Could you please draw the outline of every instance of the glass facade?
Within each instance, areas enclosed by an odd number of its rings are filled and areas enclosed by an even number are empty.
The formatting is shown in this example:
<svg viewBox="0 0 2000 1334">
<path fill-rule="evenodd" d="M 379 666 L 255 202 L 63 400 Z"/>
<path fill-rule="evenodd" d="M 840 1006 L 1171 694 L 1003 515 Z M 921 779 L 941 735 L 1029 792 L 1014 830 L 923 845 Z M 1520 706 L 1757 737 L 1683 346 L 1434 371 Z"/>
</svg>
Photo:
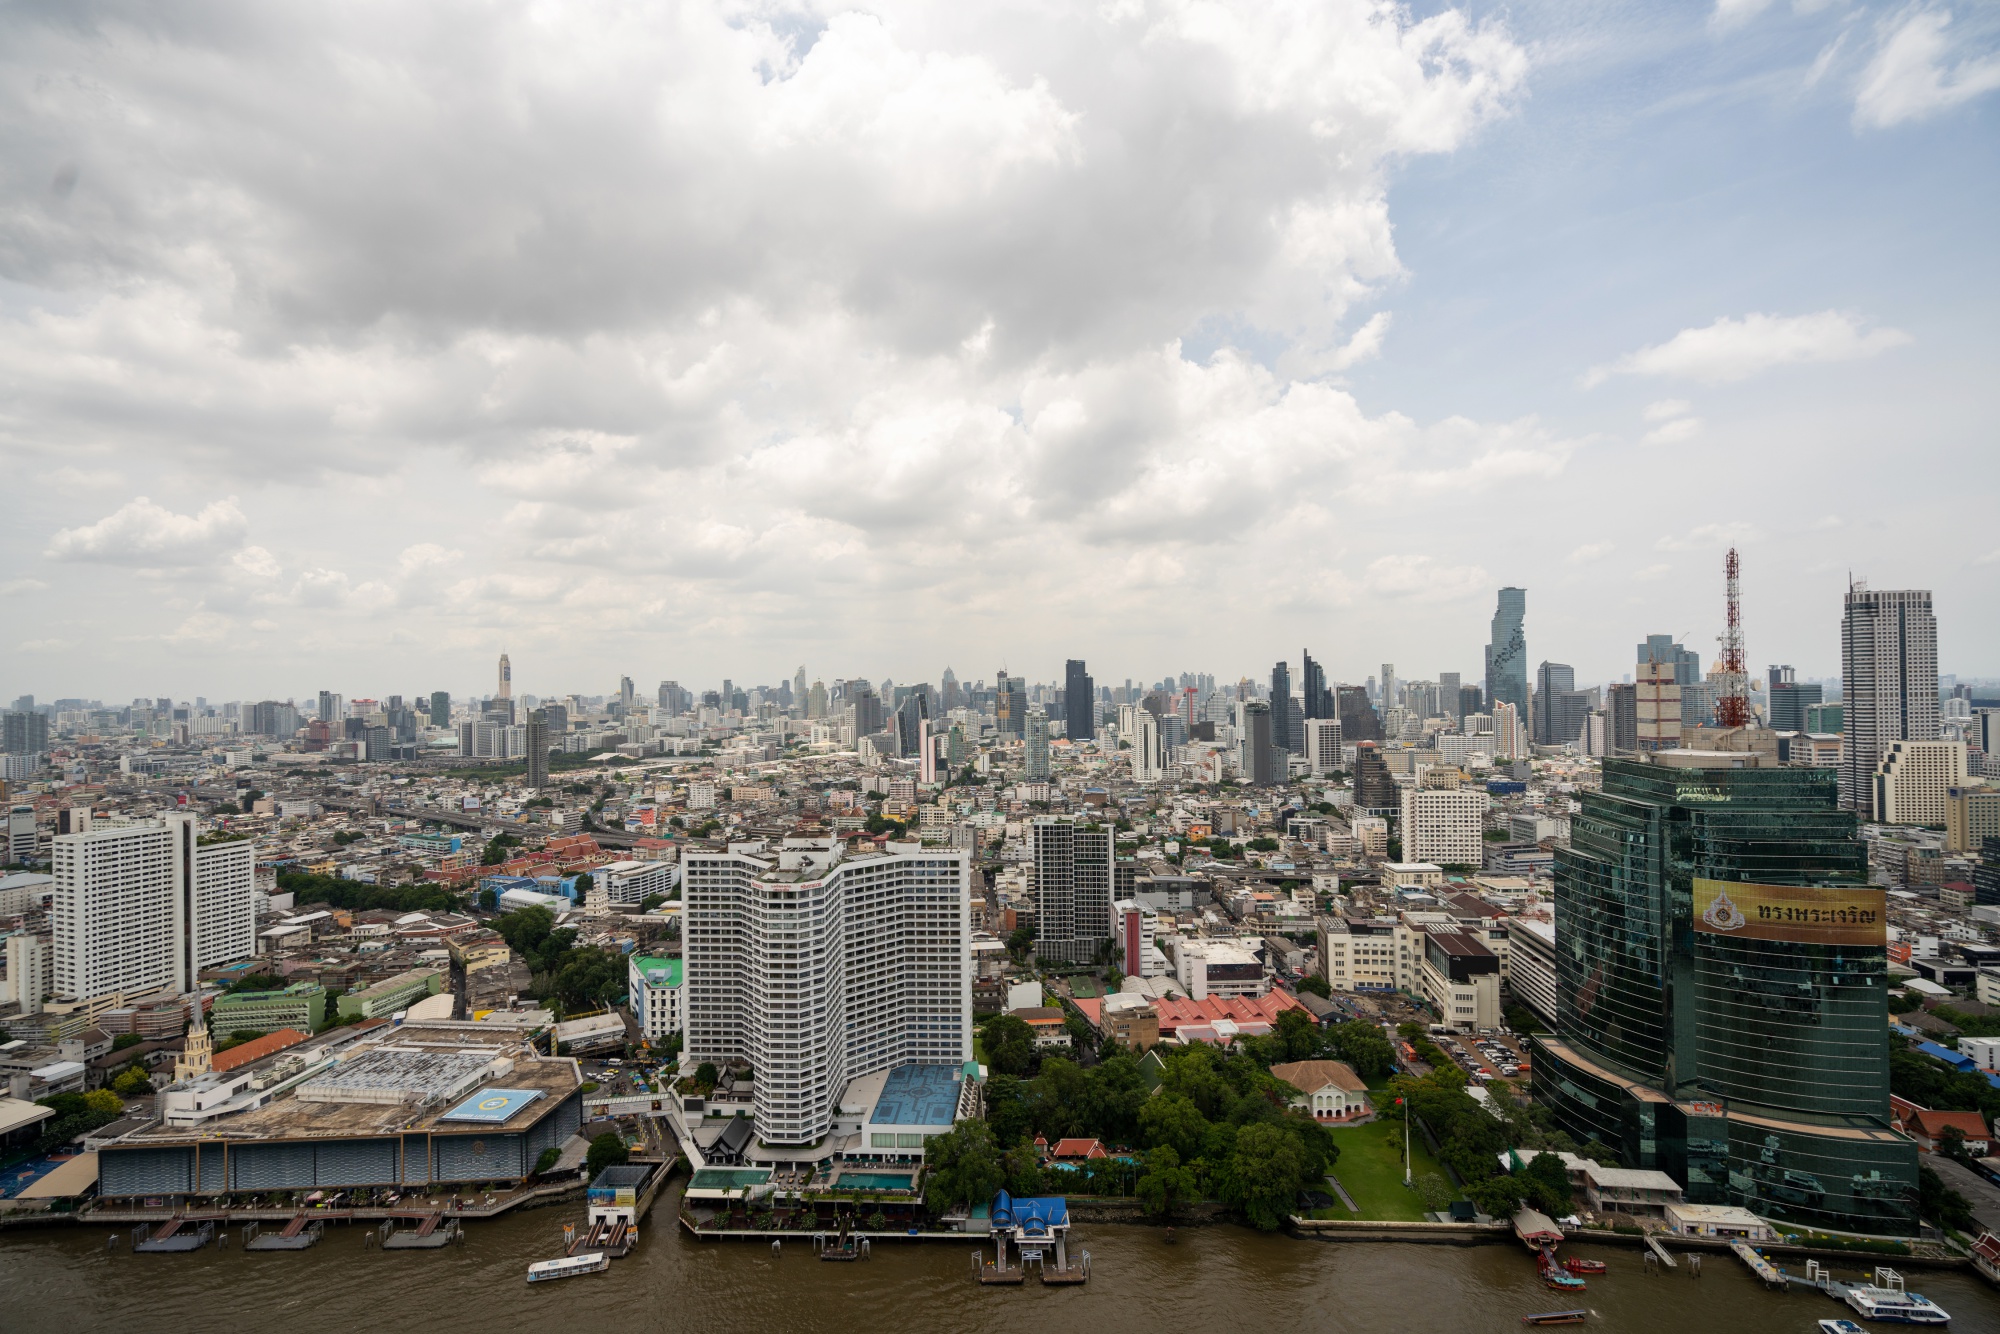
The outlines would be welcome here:
<svg viewBox="0 0 2000 1334">
<path fill-rule="evenodd" d="M 1853 815 L 1838 810 L 1836 774 L 1825 768 L 1692 768 L 1673 765 L 1607 760 L 1602 792 L 1585 795 L 1556 868 L 1558 985 L 1557 1031 L 1534 1063 L 1536 1093 L 1570 1134 L 1614 1147 L 1629 1166 L 1664 1169 L 1682 1183 L 1689 1201 L 1739 1204 L 1771 1217 L 1838 1231 L 1914 1232 L 1915 1145 L 1889 1128 L 1885 947 Z M 1711 907 L 1697 913 L 1698 880 Z"/>
</svg>

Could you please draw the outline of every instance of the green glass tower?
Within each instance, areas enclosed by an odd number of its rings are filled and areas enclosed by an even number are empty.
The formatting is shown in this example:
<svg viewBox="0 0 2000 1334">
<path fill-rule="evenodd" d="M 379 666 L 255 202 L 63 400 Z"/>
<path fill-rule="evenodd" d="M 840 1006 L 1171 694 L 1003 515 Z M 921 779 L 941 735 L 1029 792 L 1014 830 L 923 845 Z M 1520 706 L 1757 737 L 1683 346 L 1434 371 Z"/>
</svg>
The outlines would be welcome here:
<svg viewBox="0 0 2000 1334">
<path fill-rule="evenodd" d="M 1601 792 L 1586 794 L 1556 866 L 1558 1005 L 1556 1035 L 1537 1041 L 1534 1092 L 1569 1134 L 1613 1148 L 1627 1166 L 1667 1171 L 1683 1186 L 1688 1202 L 1740 1205 L 1769 1218 L 1826 1230 L 1905 1235 L 1916 1232 L 1917 1147 L 1889 1126 L 1886 924 L 1882 890 L 1871 888 L 1853 816 L 1838 809 L 1837 775 L 1830 769 L 1761 767 L 1768 757 L 1669 750 L 1649 760 L 1607 760 Z"/>
</svg>

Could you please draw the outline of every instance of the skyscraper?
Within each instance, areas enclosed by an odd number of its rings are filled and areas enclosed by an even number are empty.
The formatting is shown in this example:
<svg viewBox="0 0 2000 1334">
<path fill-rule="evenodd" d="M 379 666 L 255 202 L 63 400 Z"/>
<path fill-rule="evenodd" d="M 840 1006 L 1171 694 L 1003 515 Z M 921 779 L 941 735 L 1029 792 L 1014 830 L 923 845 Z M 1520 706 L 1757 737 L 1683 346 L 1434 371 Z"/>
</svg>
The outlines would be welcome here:
<svg viewBox="0 0 2000 1334">
<path fill-rule="evenodd" d="M 1342 685 L 1336 691 L 1337 714 L 1340 724 L 1343 739 L 1346 744 L 1356 744 L 1362 741 L 1378 741 L 1383 739 L 1381 719 L 1369 701 L 1365 687 Z"/>
<path fill-rule="evenodd" d="M 1294 748 L 1291 728 L 1292 712 L 1292 700 L 1289 667 L 1285 661 L 1278 661 L 1272 668 L 1270 679 L 1270 711 L 1271 745 L 1279 753 L 1288 753 Z"/>
<path fill-rule="evenodd" d="M 1445 716 L 1449 716 L 1456 725 L 1462 717 L 1461 706 L 1461 674 L 1457 672 L 1443 672 L 1439 674 L 1438 685 L 1439 706 Z"/>
<path fill-rule="evenodd" d="M 1527 650 L 1524 631 L 1525 609 L 1525 590 L 1516 586 L 1499 589 L 1496 610 L 1491 623 L 1490 640 L 1485 649 L 1485 701 L 1489 710 L 1501 703 L 1512 704 L 1525 717 L 1529 706 L 1529 688 L 1527 672 Z"/>
<path fill-rule="evenodd" d="M 621 676 L 618 691 L 618 700 L 623 712 L 630 712 L 635 701 L 635 689 L 633 679 L 629 676 Z"/>
<path fill-rule="evenodd" d="M 449 692 L 445 691 L 431 692 L 429 712 L 431 726 L 439 728 L 449 727 L 451 722 L 451 702 Z"/>
<path fill-rule="evenodd" d="M 1338 718 L 1322 717 L 1305 720 L 1304 726 L 1306 747 L 1305 756 L 1310 762 L 1312 776 L 1321 777 L 1341 771 L 1343 754 L 1341 726 Z"/>
<path fill-rule="evenodd" d="M 1703 680 L 1699 653 L 1687 649 L 1667 634 L 1654 634 L 1637 646 L 1635 660 L 1640 664 L 1651 662 L 1664 664 L 1672 668 L 1671 681 L 1682 686 L 1701 684 Z"/>
<path fill-rule="evenodd" d="M 1637 686 L 1630 684 L 1614 684 L 1609 686 L 1606 710 L 1609 734 L 1607 741 L 1609 752 L 1615 756 L 1627 756 L 1637 752 L 1638 746 Z"/>
<path fill-rule="evenodd" d="M 791 707 L 796 713 L 803 712 L 806 706 L 809 688 L 805 670 L 801 663 L 791 683 L 792 702 Z"/>
<path fill-rule="evenodd" d="M 1851 814 L 1837 810 L 1835 781 L 1827 770 L 1764 766 L 1754 756 L 1667 751 L 1650 758 L 1605 761 L 1602 792 L 1582 792 L 1569 843 L 1556 853 L 1558 999 L 1555 1035 L 1536 1039 L 1534 1092 L 1566 1134 L 1616 1151 L 1626 1167 L 1664 1171 L 1681 1184 L 1689 1203 L 1735 1205 L 1773 1219 L 1827 1230 L 1906 1234 L 1916 1231 L 1916 1147 L 1890 1128 L 1885 893 L 1868 885 L 1867 859 Z"/>
<path fill-rule="evenodd" d="M 1094 962 L 1100 947 L 1111 938 L 1113 831 L 1107 827 L 1090 828 L 1066 817 L 1042 816 L 1033 821 L 1032 836 L 1035 871 L 1036 934 L 1035 951 L 1038 959 L 1083 964 Z"/>
<path fill-rule="evenodd" d="M 905 1064 L 957 1065 L 972 1058 L 969 887 L 966 853 L 931 847 L 844 859 L 842 843 L 787 838 L 778 844 L 739 843 L 728 852 L 689 852 L 684 858 L 686 1051 L 693 1062 L 747 1059 L 755 1073 L 753 1104 L 756 1138 L 771 1144 L 815 1145 L 828 1134 L 842 1093 L 851 1078 Z"/>
<path fill-rule="evenodd" d="M 1353 781 L 1354 806 L 1372 813 L 1389 813 L 1398 809 L 1399 797 L 1397 787 L 1386 766 L 1377 743 L 1365 742 L 1357 745 Z"/>
<path fill-rule="evenodd" d="M 1383 711 L 1402 705 L 1401 686 L 1393 663 L 1382 663 L 1381 670 L 1380 700 Z"/>
<path fill-rule="evenodd" d="M 1269 785 L 1280 780 L 1279 765 L 1288 763 L 1289 751 L 1277 748 L 1272 735 L 1272 705 L 1261 701 L 1244 701 L 1240 706 L 1242 720 L 1239 741 L 1239 765 L 1244 782 L 1254 785 Z"/>
<path fill-rule="evenodd" d="M 1164 754 L 1160 720 L 1146 710 L 1127 705 L 1132 717 L 1130 743 L 1132 747 L 1131 759 L 1133 780 L 1138 783 L 1152 783 L 1160 781 L 1164 775 Z"/>
<path fill-rule="evenodd" d="M 47 715 L 37 711 L 11 711 L 4 714 L 4 728 L 0 730 L 0 750 L 7 754 L 22 755 L 38 754 L 49 749 L 49 728 Z"/>
<path fill-rule="evenodd" d="M 1841 805 L 1873 819 L 1873 777 L 1888 746 L 1895 741 L 1932 741 L 1939 737 L 1939 706 L 1935 619 L 1929 590 L 1872 591 L 1858 581 L 1847 592 L 1842 628 L 1843 734 L 1840 774 Z"/>
<path fill-rule="evenodd" d="M 1536 693 L 1532 715 L 1535 744 L 1548 746 L 1565 745 L 1576 741 L 1581 736 L 1589 709 L 1589 695 L 1575 689 L 1573 668 L 1569 665 L 1545 661 L 1538 667 Z"/>
<path fill-rule="evenodd" d="M 1072 659 L 1066 661 L 1065 676 L 1065 706 L 1066 732 L 1069 739 L 1073 742 L 1095 739 L 1096 731 L 1096 706 L 1094 680 L 1087 672 L 1085 661 Z"/>
<path fill-rule="evenodd" d="M 498 683 L 496 693 L 499 698 L 506 699 L 512 699 L 511 665 L 508 655 L 504 652 L 499 656 L 498 667 Z"/>
<path fill-rule="evenodd" d="M 1775 731 L 1805 731 L 1808 707 L 1821 703 L 1822 687 L 1816 683 L 1799 683 L 1790 665 L 1772 665 L 1769 669 L 1769 698 L 1767 725 Z"/>
<path fill-rule="evenodd" d="M 1009 676 L 1004 669 L 998 675 L 996 690 L 996 732 L 1003 741 L 1007 739 L 1024 740 L 1027 714 L 1026 682 L 1021 678 Z"/>
<path fill-rule="evenodd" d="M 1337 717 L 1337 713 L 1322 665 L 1313 660 L 1308 651 L 1302 650 L 1302 671 L 1303 717 L 1309 719 Z"/>
<path fill-rule="evenodd" d="M 1029 781 L 1046 782 L 1050 776 L 1050 728 L 1048 716 L 1038 708 L 1032 708 L 1027 718 L 1025 737 L 1025 776 Z"/>
<path fill-rule="evenodd" d="M 526 739 L 527 785 L 538 791 L 547 787 L 549 780 L 549 755 L 548 714 L 541 708 L 530 712 L 526 726 Z"/>
</svg>

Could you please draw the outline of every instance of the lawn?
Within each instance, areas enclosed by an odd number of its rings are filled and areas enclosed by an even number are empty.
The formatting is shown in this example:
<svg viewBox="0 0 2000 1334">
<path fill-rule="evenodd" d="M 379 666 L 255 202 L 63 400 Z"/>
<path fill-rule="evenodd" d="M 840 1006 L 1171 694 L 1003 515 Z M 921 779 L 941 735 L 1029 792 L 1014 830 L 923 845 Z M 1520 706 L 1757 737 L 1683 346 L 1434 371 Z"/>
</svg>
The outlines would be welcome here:
<svg viewBox="0 0 2000 1334">
<path fill-rule="evenodd" d="M 1403 1122 L 1399 1116 L 1386 1116 L 1362 1126 L 1337 1128 L 1330 1131 L 1341 1152 L 1332 1172 L 1362 1211 L 1359 1215 L 1351 1214 L 1343 1205 L 1323 1214 L 1329 1218 L 1393 1221 L 1423 1221 L 1424 1207 L 1418 1192 L 1403 1185 Z M 1446 1175 L 1428 1153 L 1420 1133 L 1413 1131 L 1410 1145 L 1412 1154 L 1411 1171 L 1419 1178 L 1428 1172 Z"/>
</svg>

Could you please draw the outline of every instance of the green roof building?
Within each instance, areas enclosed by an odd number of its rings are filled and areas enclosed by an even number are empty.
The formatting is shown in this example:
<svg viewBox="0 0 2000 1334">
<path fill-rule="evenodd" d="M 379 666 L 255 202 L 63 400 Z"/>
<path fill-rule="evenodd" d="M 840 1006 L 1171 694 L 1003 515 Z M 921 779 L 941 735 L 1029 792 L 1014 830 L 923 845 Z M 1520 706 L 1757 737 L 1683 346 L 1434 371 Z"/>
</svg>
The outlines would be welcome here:
<svg viewBox="0 0 2000 1334">
<path fill-rule="evenodd" d="M 426 997 L 442 990 L 442 975 L 435 969 L 416 969 L 394 976 L 357 991 L 348 992 L 338 998 L 338 1014 L 343 1019 L 358 1018 L 367 1019 L 393 1014 Z"/>
<path fill-rule="evenodd" d="M 1682 1185 L 1689 1203 L 1730 1204 L 1797 1226 L 1904 1236 L 1916 1233 L 1917 1146 L 1890 1126 L 1885 892 L 1870 885 L 1853 814 L 1839 810 L 1835 770 L 1768 766 L 1769 756 L 1666 750 L 1649 759 L 1605 761 L 1602 792 L 1586 794 L 1556 864 L 1557 1031 L 1536 1041 L 1534 1093 L 1570 1135 L 1610 1147 L 1627 1167 L 1664 1170 Z"/>
<path fill-rule="evenodd" d="M 327 997 L 326 989 L 317 982 L 307 981 L 293 984 L 283 989 L 226 993 L 216 998 L 209 1009 L 213 1031 L 222 1034 L 249 1031 L 266 1033 L 289 1027 L 310 1034 L 325 1025 Z"/>
</svg>

